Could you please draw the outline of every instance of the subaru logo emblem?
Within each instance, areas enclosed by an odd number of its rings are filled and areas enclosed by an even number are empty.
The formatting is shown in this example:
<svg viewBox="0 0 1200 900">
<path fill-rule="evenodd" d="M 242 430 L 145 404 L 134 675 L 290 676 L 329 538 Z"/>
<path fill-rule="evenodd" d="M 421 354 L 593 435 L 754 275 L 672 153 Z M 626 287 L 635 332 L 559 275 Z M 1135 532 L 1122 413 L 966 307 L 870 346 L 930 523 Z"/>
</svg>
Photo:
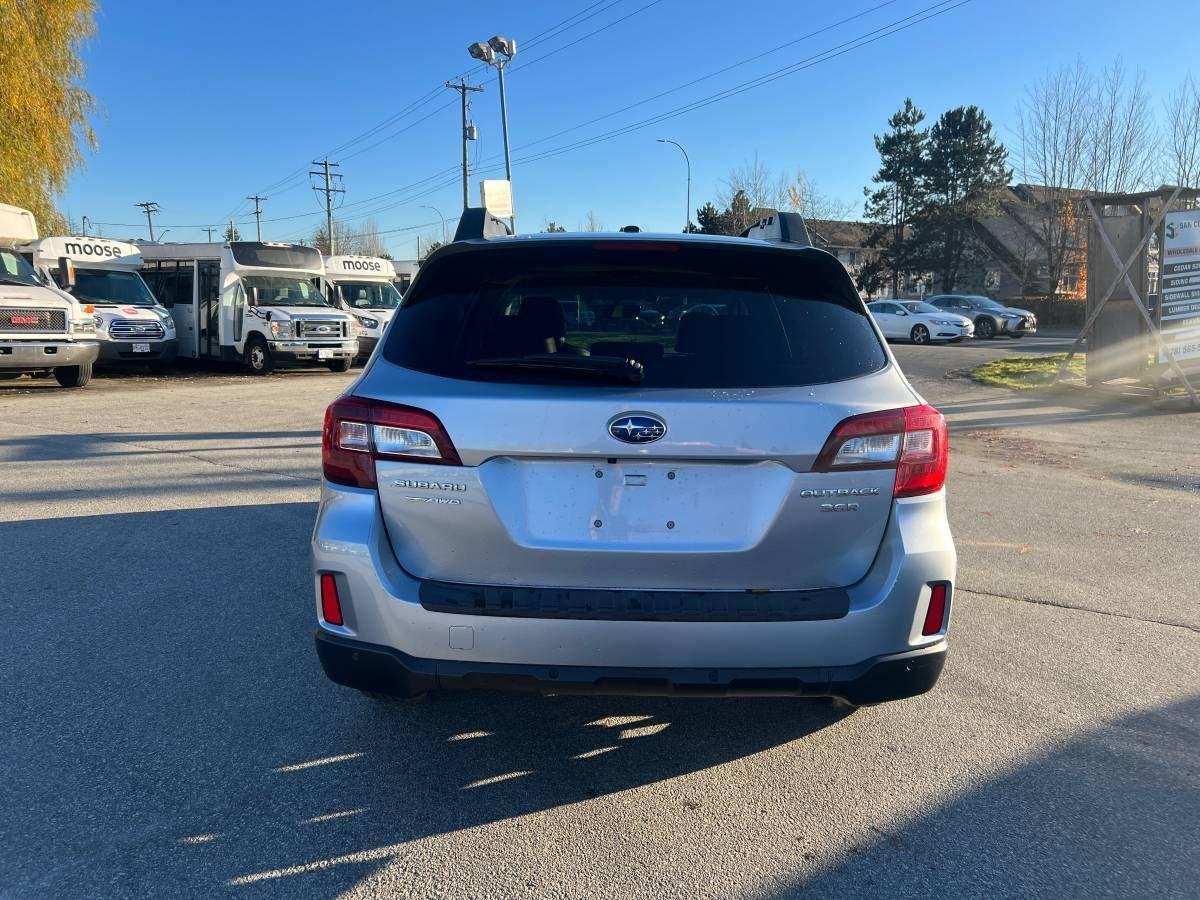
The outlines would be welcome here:
<svg viewBox="0 0 1200 900">
<path fill-rule="evenodd" d="M 655 441 L 663 437 L 666 433 L 666 425 L 664 421 L 655 416 L 646 414 L 628 413 L 623 413 L 610 420 L 608 426 L 609 435 L 622 442 L 633 444 L 643 444 Z"/>
</svg>

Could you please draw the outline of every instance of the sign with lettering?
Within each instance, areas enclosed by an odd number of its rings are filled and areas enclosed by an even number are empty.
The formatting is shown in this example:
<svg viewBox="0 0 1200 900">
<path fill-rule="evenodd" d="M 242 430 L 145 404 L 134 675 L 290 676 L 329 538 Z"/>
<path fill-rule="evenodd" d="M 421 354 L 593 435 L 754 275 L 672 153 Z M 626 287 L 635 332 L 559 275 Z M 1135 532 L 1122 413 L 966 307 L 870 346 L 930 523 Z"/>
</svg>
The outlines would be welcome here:
<svg viewBox="0 0 1200 900">
<path fill-rule="evenodd" d="M 1200 359 L 1200 210 L 1187 210 L 1167 213 L 1164 224 L 1164 238 L 1161 257 L 1161 291 L 1159 307 L 1159 327 L 1164 343 L 1168 345 L 1177 361 Z M 1160 362 L 1167 362 L 1166 354 L 1160 354 Z"/>
</svg>

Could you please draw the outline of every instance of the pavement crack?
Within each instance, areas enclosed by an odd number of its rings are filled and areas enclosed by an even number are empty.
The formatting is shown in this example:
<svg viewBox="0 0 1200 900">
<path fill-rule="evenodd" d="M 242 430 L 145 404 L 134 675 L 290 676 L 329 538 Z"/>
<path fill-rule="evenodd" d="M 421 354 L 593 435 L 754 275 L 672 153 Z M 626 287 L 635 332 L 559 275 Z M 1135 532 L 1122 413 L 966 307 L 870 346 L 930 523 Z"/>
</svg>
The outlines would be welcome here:
<svg viewBox="0 0 1200 900">
<path fill-rule="evenodd" d="M 979 596 L 1053 607 L 1061 609 L 1085 612 L 1149 624 L 1154 624 L 1183 629 L 1200 635 L 1200 627 L 1183 622 L 1162 619 L 1141 617 L 1114 611 L 1076 605 L 1028 596 L 1020 596 L 989 591 L 983 591 L 968 587 L 958 586 L 958 590 Z"/>
</svg>

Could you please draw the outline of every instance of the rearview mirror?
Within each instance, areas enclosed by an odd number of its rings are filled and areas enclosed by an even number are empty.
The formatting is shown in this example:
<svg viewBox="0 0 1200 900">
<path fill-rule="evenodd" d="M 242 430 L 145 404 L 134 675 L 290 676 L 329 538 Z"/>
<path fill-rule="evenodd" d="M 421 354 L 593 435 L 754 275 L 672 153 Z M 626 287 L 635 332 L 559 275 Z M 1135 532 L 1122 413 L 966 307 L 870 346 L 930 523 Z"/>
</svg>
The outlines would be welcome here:
<svg viewBox="0 0 1200 900">
<path fill-rule="evenodd" d="M 72 260 L 65 256 L 58 259 L 59 280 L 63 289 L 70 290 L 74 288 L 76 284 L 75 272 Z"/>
</svg>

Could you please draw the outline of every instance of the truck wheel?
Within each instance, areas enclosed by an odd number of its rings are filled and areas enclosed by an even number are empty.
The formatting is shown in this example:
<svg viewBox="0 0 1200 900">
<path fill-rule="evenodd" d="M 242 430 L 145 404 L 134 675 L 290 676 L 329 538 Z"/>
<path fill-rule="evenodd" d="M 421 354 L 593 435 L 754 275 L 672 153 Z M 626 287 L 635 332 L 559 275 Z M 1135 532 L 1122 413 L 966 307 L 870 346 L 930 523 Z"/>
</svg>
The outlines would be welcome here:
<svg viewBox="0 0 1200 900">
<path fill-rule="evenodd" d="M 988 340 L 994 339 L 996 332 L 996 327 L 993 321 L 987 317 L 980 317 L 976 322 L 976 336 L 981 339 Z"/>
<path fill-rule="evenodd" d="M 91 362 L 75 366 L 63 366 L 54 368 L 53 373 L 59 385 L 66 388 L 75 388 L 85 386 L 92 379 L 93 364 Z"/>
<path fill-rule="evenodd" d="M 266 375 L 271 373 L 275 366 L 269 348 L 263 339 L 256 337 L 249 340 L 244 353 L 244 364 L 252 375 Z"/>
<path fill-rule="evenodd" d="M 330 370 L 335 373 L 343 373 L 349 371 L 353 363 L 353 358 L 348 358 L 335 359 L 329 363 Z"/>
</svg>

